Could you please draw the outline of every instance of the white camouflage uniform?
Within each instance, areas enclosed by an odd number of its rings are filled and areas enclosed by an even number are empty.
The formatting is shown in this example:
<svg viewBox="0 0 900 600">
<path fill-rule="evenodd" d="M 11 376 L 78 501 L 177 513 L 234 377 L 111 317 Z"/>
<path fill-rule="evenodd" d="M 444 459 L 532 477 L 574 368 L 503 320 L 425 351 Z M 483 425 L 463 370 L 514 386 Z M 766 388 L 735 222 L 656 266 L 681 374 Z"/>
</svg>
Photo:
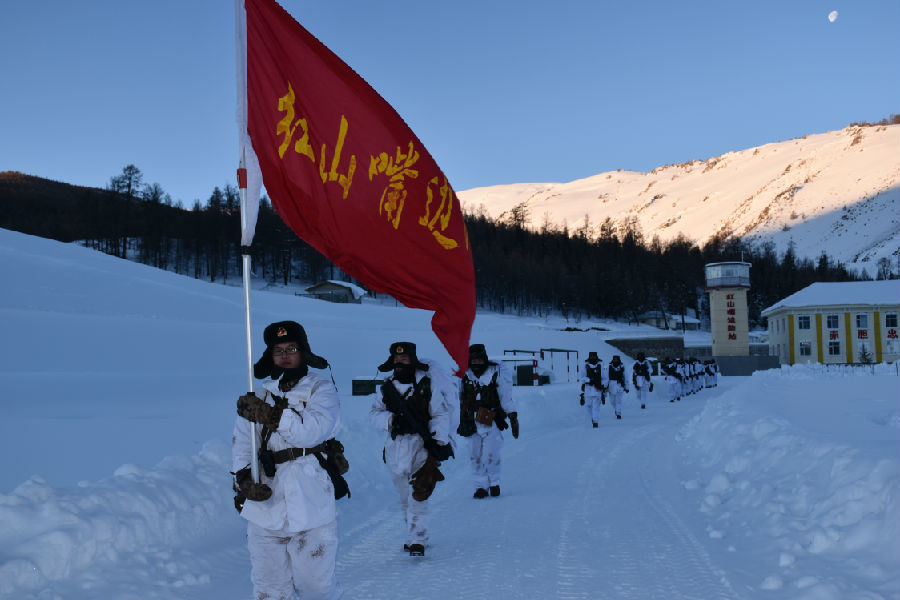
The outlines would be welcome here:
<svg viewBox="0 0 900 600">
<path fill-rule="evenodd" d="M 370 422 L 378 429 L 388 433 L 384 448 L 384 459 L 389 469 L 398 494 L 398 499 L 407 527 L 407 545 L 418 544 L 428 546 L 428 500 L 418 501 L 412 497 L 411 477 L 425 464 L 428 455 L 423 439 L 417 434 L 397 435 L 394 440 L 389 436 L 394 415 L 385 407 L 380 389 L 369 413 Z M 429 403 L 429 421 L 428 426 L 434 440 L 439 444 L 451 443 L 451 425 L 453 421 L 452 410 L 458 411 L 458 405 L 454 398 L 456 390 L 448 387 L 444 377 L 437 374 L 435 365 L 431 364 L 429 371 L 416 370 L 415 379 L 418 384 L 426 376 L 430 378 L 431 396 Z M 413 384 L 404 384 L 388 376 L 387 381 L 402 395 L 412 392 Z"/>
<path fill-rule="evenodd" d="M 609 373 L 607 385 L 610 399 L 617 417 L 621 417 L 621 407 L 623 394 L 628 391 L 625 375 L 625 366 L 621 362 L 617 365 L 610 363 L 608 369 Z M 621 373 L 621 384 L 620 382 L 617 373 Z"/>
<path fill-rule="evenodd" d="M 335 600 L 343 592 L 334 575 L 337 546 L 336 504 L 331 480 L 314 455 L 306 455 L 277 465 L 274 477 L 269 479 L 260 468 L 260 480 L 272 488 L 272 496 L 264 501 L 246 500 L 240 515 L 249 521 L 247 531 L 254 597 L 270 600 L 294 600 L 296 591 L 304 600 Z M 311 372 L 305 376 L 288 392 L 279 392 L 277 380 L 267 379 L 255 394 L 273 406 L 273 394 L 287 398 L 288 404 L 267 444 L 269 450 L 276 451 L 288 448 L 311 448 L 335 436 L 341 426 L 339 397 L 333 383 Z M 233 468 L 235 472 L 249 466 L 251 461 L 251 431 L 259 438 L 262 427 L 238 416 L 235 426 L 233 440 Z"/>
<path fill-rule="evenodd" d="M 590 362 L 585 361 L 585 370 L 581 381 L 584 385 L 584 395 L 585 403 L 590 413 L 592 422 L 595 423 L 599 422 L 602 398 L 602 390 L 591 384 L 591 379 L 589 375 L 589 370 L 597 369 L 601 387 L 609 386 L 607 370 L 603 365 L 603 361 L 599 359 L 593 366 Z"/>
<path fill-rule="evenodd" d="M 501 474 L 501 453 L 504 442 L 503 435 L 495 423 L 485 425 L 476 421 L 476 430 L 474 434 L 468 437 L 469 451 L 474 484 L 476 488 L 487 489 L 491 486 L 499 486 Z M 512 396 L 512 373 L 504 366 L 489 363 L 484 373 L 478 378 L 470 367 L 466 372 L 464 377 L 483 386 L 490 385 L 495 373 L 497 374 L 497 390 L 501 407 L 507 414 L 517 412 L 516 404 Z"/>
<path fill-rule="evenodd" d="M 651 383 L 652 366 L 649 360 L 645 358 L 643 361 L 636 361 L 632 367 L 632 371 L 633 375 L 632 379 L 636 389 L 637 397 L 642 407 L 646 406 L 646 401 Z M 638 365 L 642 365 L 646 370 L 647 377 L 638 374 Z"/>
</svg>

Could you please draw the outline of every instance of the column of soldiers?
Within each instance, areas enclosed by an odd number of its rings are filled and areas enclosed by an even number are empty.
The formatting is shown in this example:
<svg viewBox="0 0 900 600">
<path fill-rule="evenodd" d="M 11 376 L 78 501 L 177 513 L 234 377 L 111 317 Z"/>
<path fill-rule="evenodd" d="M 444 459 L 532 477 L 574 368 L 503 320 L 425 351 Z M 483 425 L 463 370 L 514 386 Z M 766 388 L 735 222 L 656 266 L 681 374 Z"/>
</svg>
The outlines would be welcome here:
<svg viewBox="0 0 900 600">
<path fill-rule="evenodd" d="M 590 351 L 584 365 L 584 374 L 581 380 L 580 404 L 587 407 L 591 418 L 592 426 L 597 429 L 600 416 L 600 408 L 609 396 L 617 420 L 621 420 L 622 414 L 621 408 L 623 395 L 631 392 L 626 383 L 625 368 L 619 355 L 614 355 L 608 367 L 604 367 L 596 352 Z M 661 371 L 665 378 L 670 403 L 680 401 L 683 396 L 696 393 L 704 388 L 715 387 L 718 382 L 718 366 L 713 358 L 702 362 L 692 356 L 688 359 L 674 359 L 666 358 L 660 365 Z M 648 394 L 652 393 L 654 388 L 652 377 L 653 367 L 644 352 L 638 352 L 632 368 L 631 381 L 641 408 L 646 410 Z"/>
<path fill-rule="evenodd" d="M 339 398 L 334 383 L 308 370 L 328 368 L 327 360 L 312 353 L 304 328 L 292 320 L 267 325 L 263 335 L 266 349 L 254 368 L 255 378 L 264 380 L 261 387 L 238 398 L 233 443 L 235 506 L 248 523 L 247 534 L 254 597 L 338 599 L 343 591 L 334 574 L 337 543 L 336 500 L 351 494 L 343 475 L 349 467 L 337 438 L 341 423 Z M 503 434 L 507 428 L 515 439 L 519 437 L 518 411 L 512 396 L 511 370 L 489 359 L 483 343 L 469 347 L 469 364 L 459 385 L 438 364 L 418 358 L 415 343 L 399 341 L 389 346 L 389 357 L 377 368 L 387 375 L 368 414 L 372 425 L 386 434 L 382 457 L 394 483 L 406 528 L 403 550 L 411 556 L 424 556 L 428 541 L 428 500 L 443 477 L 441 463 L 456 456 L 456 433 L 467 440 L 475 500 L 500 496 Z M 597 427 L 600 411 L 608 396 L 617 419 L 622 419 L 622 396 L 631 392 L 620 355 L 615 355 L 605 369 L 596 352 L 589 352 L 582 381 L 581 404 L 589 406 L 593 427 Z M 718 369 L 714 361 L 666 360 L 663 367 L 672 403 L 697 389 L 716 386 Z M 653 391 L 650 362 L 639 352 L 629 379 L 644 410 L 648 393 Z"/>
<path fill-rule="evenodd" d="M 669 402 L 679 401 L 684 397 L 698 392 L 705 388 L 716 387 L 718 383 L 718 366 L 714 358 L 702 362 L 693 357 L 686 359 L 679 358 L 675 359 L 666 358 L 662 364 L 662 368 L 669 391 Z"/>
</svg>

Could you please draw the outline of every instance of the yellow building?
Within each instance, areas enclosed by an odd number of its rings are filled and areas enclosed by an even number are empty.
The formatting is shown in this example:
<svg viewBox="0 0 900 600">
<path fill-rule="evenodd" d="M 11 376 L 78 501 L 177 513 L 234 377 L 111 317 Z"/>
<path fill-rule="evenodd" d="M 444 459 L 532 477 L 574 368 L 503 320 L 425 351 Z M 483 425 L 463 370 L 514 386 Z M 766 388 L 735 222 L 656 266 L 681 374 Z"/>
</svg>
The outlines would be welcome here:
<svg viewBox="0 0 900 600">
<path fill-rule="evenodd" d="M 768 319 L 770 354 L 778 357 L 781 364 L 822 363 L 892 362 L 900 359 L 900 345 L 898 319 L 900 312 L 900 280 L 814 283 L 764 310 L 760 314 Z"/>
</svg>

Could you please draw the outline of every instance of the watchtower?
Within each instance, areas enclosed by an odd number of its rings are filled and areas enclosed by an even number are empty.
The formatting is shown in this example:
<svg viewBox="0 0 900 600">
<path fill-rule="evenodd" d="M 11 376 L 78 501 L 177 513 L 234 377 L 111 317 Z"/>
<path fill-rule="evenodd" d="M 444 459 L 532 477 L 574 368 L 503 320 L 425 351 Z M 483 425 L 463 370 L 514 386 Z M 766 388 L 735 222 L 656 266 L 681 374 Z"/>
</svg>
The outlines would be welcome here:
<svg viewBox="0 0 900 600">
<path fill-rule="evenodd" d="M 712 353 L 714 357 L 723 356 L 749 356 L 749 327 L 747 293 L 750 287 L 750 263 L 742 262 L 722 262 L 707 264 L 705 268 L 706 290 L 709 294 L 712 341 Z"/>
</svg>

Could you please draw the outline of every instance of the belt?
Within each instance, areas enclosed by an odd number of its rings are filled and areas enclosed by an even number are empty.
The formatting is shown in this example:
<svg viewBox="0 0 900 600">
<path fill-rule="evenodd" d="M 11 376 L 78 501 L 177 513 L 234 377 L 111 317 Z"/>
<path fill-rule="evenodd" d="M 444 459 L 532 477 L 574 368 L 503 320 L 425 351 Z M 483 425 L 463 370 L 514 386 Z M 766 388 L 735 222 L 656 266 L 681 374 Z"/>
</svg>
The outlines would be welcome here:
<svg viewBox="0 0 900 600">
<path fill-rule="evenodd" d="M 279 464 L 293 460 L 300 457 L 314 454 L 322 451 L 322 446 L 321 444 L 311 448 L 288 448 L 281 450 L 272 452 L 273 459 L 276 464 Z"/>
</svg>

